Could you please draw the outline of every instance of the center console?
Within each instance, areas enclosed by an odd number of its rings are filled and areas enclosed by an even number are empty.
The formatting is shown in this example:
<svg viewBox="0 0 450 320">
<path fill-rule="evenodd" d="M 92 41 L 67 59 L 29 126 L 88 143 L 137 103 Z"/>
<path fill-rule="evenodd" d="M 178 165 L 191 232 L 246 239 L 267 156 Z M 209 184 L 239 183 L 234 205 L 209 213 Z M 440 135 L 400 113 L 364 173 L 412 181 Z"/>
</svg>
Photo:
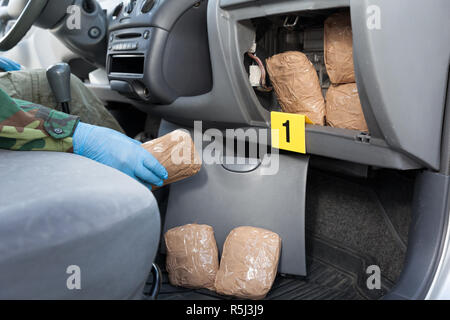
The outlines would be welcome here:
<svg viewBox="0 0 450 320">
<path fill-rule="evenodd" d="M 109 17 L 109 32 L 107 62 L 107 71 L 112 89 L 131 98 L 152 104 L 168 105 L 180 97 L 197 96 L 210 91 L 212 86 L 211 66 L 207 33 L 206 10 L 208 1 L 132 0 L 120 3 L 112 12 Z"/>
</svg>

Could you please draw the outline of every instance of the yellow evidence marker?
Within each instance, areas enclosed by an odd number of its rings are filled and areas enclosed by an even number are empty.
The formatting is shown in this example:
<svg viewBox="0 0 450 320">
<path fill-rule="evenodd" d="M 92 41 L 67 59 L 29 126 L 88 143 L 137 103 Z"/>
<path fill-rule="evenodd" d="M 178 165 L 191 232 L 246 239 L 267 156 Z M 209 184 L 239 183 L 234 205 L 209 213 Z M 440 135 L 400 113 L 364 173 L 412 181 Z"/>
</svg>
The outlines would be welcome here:
<svg viewBox="0 0 450 320">
<path fill-rule="evenodd" d="M 305 130 L 305 123 L 312 124 L 311 120 L 305 115 L 296 114 L 281 112 L 271 112 L 271 121 L 272 143 L 272 147 L 280 149 L 304 154 L 306 153 Z"/>
</svg>

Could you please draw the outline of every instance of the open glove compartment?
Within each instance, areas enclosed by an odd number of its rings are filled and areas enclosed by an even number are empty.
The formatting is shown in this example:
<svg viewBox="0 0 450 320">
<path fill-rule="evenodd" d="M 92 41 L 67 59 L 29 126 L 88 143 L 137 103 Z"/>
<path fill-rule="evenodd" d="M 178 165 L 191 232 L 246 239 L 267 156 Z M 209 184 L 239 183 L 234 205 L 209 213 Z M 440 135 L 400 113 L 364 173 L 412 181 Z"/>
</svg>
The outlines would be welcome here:
<svg viewBox="0 0 450 320">
<path fill-rule="evenodd" d="M 290 0 L 222 0 L 208 2 L 208 29 L 213 79 L 213 89 L 204 95 L 193 97 L 181 97 L 168 106 L 154 106 L 152 110 L 170 120 L 187 123 L 193 120 L 224 124 L 228 127 L 270 126 L 270 112 L 277 103 L 274 96 L 264 99 L 260 98 L 250 84 L 249 77 L 245 64 L 246 55 L 256 40 L 271 36 L 269 29 L 262 38 L 253 22 L 259 19 L 270 19 L 277 17 L 298 16 L 297 26 L 305 27 L 298 39 L 297 48 L 302 49 L 300 37 L 309 37 L 309 55 L 315 51 L 317 59 L 316 66 L 320 66 L 320 31 L 306 28 L 307 22 L 313 27 L 320 26 L 328 15 L 340 10 L 350 11 L 353 34 L 353 55 L 357 88 L 369 133 L 315 125 L 306 125 L 306 148 L 308 153 L 374 166 L 404 170 L 422 168 L 439 169 L 439 160 L 450 51 L 450 22 L 446 15 L 450 8 L 450 3 L 445 0 L 428 1 L 414 0 L 384 1 L 380 0 L 322 0 L 312 1 Z M 282 52 L 283 48 L 268 48 L 268 54 Z M 325 92 L 327 84 L 324 76 L 321 80 Z M 287 25 L 294 23 L 288 20 Z"/>
<path fill-rule="evenodd" d="M 450 5 L 439 0 L 431 3 L 420 1 L 350 1 L 346 2 L 315 1 L 314 5 L 306 1 L 257 1 L 259 10 L 252 9 L 252 2 L 247 2 L 239 7 L 227 1 L 222 1 L 222 7 L 237 19 L 238 28 L 249 33 L 238 31 L 237 35 L 245 71 L 249 73 L 249 65 L 254 64 L 248 57 L 245 50 L 255 50 L 261 61 L 276 54 L 291 51 L 301 51 L 308 57 L 316 69 L 324 97 L 332 84 L 328 76 L 324 54 L 324 23 L 329 16 L 341 13 L 350 13 L 353 33 L 353 55 L 358 92 L 369 132 L 362 132 L 310 125 L 307 131 L 307 152 L 371 165 L 401 169 L 411 169 L 420 167 L 439 168 L 440 146 L 450 51 L 450 43 L 443 40 L 448 38 L 450 26 L 441 7 Z M 276 95 L 254 89 L 254 93 L 260 105 L 269 111 L 280 111 Z M 434 17 L 432 21 L 418 23 L 411 16 L 419 18 Z M 433 52 L 433 59 L 429 59 L 429 52 Z M 250 19 L 241 19 L 247 15 Z"/>
<path fill-rule="evenodd" d="M 292 17 L 287 22 L 287 27 L 295 22 L 295 16 L 299 17 L 296 26 L 303 28 L 303 35 L 286 44 L 295 46 L 267 48 L 269 54 L 297 48 L 304 51 L 300 37 L 309 40 L 308 54 L 315 53 L 318 60 L 314 62 L 317 67 L 321 65 L 320 48 L 322 40 L 316 27 L 322 25 L 326 17 L 338 11 L 346 10 L 350 13 L 353 33 L 353 55 L 356 83 L 364 116 L 368 127 L 368 133 L 351 130 L 313 125 L 306 125 L 306 149 L 307 153 L 379 167 L 405 170 L 423 168 L 439 169 L 443 118 L 450 57 L 450 22 L 446 15 L 450 8 L 450 3 L 445 0 L 428 1 L 416 0 L 389 1 L 385 0 L 317 0 L 313 1 L 291 0 L 223 0 L 208 2 L 207 19 L 212 72 L 212 88 L 208 93 L 190 97 L 180 97 L 169 105 L 152 105 L 152 111 L 174 122 L 191 125 L 193 120 L 202 120 L 215 126 L 219 124 L 228 128 L 253 126 L 270 127 L 270 110 L 277 105 L 276 96 L 262 99 L 251 86 L 246 65 L 246 54 L 253 46 L 256 40 L 273 37 L 272 42 L 279 41 L 268 29 L 262 37 L 254 20 Z M 321 80 L 325 97 L 327 82 L 324 76 Z M 314 27 L 308 31 L 308 25 Z"/>
</svg>

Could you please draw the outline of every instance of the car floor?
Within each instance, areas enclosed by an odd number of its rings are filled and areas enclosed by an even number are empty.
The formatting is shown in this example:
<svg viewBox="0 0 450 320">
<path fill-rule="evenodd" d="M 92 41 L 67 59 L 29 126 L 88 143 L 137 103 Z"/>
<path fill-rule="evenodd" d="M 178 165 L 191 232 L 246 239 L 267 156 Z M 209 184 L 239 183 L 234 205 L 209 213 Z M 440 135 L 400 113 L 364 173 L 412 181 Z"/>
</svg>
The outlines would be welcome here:
<svg viewBox="0 0 450 320">
<path fill-rule="evenodd" d="M 410 216 L 414 179 L 414 175 L 402 174 L 395 171 L 379 170 L 369 179 L 351 178 L 316 170 L 309 170 L 306 204 L 307 254 L 307 277 L 296 277 L 279 275 L 266 299 L 280 299 L 284 300 L 299 299 L 352 300 L 379 299 L 393 287 L 401 272 L 405 255 Z M 197 290 L 181 288 L 171 286 L 164 270 L 164 257 L 160 256 L 158 261 L 164 272 L 163 283 L 158 299 L 164 300 L 179 299 L 185 300 L 230 299 L 205 289 Z M 378 265 L 381 271 L 381 289 L 368 290 L 366 283 L 368 276 L 366 270 L 369 265 Z"/>
<path fill-rule="evenodd" d="M 376 299 L 382 296 L 388 288 L 384 287 L 380 292 L 371 292 L 364 288 L 363 274 L 361 271 L 363 266 L 367 264 L 363 257 L 355 255 L 355 252 L 347 252 L 341 248 L 336 248 L 332 249 L 320 239 L 313 239 L 317 248 L 313 249 L 323 251 L 315 256 L 307 256 L 308 277 L 278 276 L 273 286 L 266 299 L 271 300 L 295 300 L 299 299 L 306 300 L 324 299 L 329 300 L 357 300 Z M 163 280 L 163 284 L 158 299 L 161 300 L 202 300 L 233 299 L 230 297 L 222 296 L 206 289 L 197 290 L 175 287 L 169 284 L 167 273 L 164 271 Z M 329 259 L 323 260 L 318 257 L 327 252 L 336 257 L 340 257 L 341 263 L 337 264 Z M 333 253 L 325 250 L 331 250 L 336 251 Z M 344 264 L 342 259 L 346 259 Z"/>
</svg>

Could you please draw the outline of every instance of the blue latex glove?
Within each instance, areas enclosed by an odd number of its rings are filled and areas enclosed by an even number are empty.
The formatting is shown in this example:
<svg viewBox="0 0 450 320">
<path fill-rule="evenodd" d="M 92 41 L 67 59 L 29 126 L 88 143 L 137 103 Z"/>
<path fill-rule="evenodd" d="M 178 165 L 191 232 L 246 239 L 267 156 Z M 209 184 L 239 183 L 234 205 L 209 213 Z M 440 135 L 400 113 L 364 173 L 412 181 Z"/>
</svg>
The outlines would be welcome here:
<svg viewBox="0 0 450 320">
<path fill-rule="evenodd" d="M 86 124 L 80 122 L 76 128 L 73 137 L 73 143 L 74 153 L 91 159 L 119 170 L 142 183 L 146 186 L 151 189 L 152 185 L 157 186 L 163 186 L 163 180 L 168 179 L 168 174 L 165 168 L 147 151 L 141 147 L 141 143 L 122 134 L 112 129 Z"/>
<path fill-rule="evenodd" d="M 21 65 L 9 59 L 4 57 L 0 57 L 0 69 L 6 72 L 11 71 L 17 71 L 21 70 Z"/>
</svg>

